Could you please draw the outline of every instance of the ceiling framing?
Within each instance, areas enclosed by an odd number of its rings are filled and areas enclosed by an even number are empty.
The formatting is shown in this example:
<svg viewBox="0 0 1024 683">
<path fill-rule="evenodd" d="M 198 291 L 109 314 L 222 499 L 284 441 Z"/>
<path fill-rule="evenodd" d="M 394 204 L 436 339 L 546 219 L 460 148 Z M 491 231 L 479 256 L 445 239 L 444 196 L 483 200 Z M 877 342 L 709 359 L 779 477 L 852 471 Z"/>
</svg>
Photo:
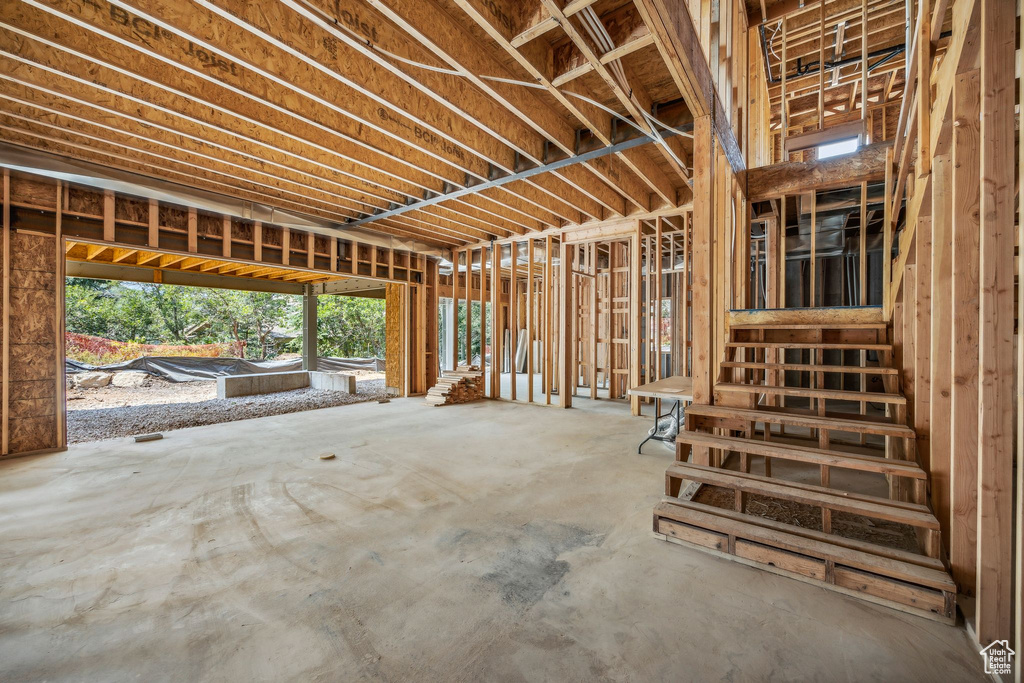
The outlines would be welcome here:
<svg viewBox="0 0 1024 683">
<path fill-rule="evenodd" d="M 843 115 L 859 111 L 863 98 L 861 90 L 862 37 L 864 28 L 863 5 L 867 6 L 867 47 L 868 61 L 867 100 L 869 108 L 899 100 L 905 95 L 906 3 L 900 0 L 827 0 L 824 5 L 824 31 L 822 31 L 822 3 L 812 0 L 797 2 L 793 0 L 746 0 L 749 23 L 761 32 L 762 49 L 766 55 L 773 129 L 778 129 L 782 119 L 782 70 L 786 72 L 786 96 L 788 120 L 791 126 L 816 121 L 818 116 L 819 61 L 823 45 L 826 71 L 824 79 L 825 118 L 836 122 L 849 119 Z M 948 15 L 940 33 L 943 37 L 951 27 L 952 18 Z M 785 19 L 785 66 L 782 62 L 783 22 Z M 937 50 L 944 49 L 945 37 L 935 42 Z"/>
<path fill-rule="evenodd" d="M 368 229 L 451 248 L 620 217 L 650 218 L 690 203 L 691 114 L 639 8 L 628 0 L 532 0 L 284 0 L 262 3 L 225 0 L 5 0 L 0 15 L 0 135 L 7 142 L 325 218 L 340 225 L 358 222 Z"/>
</svg>

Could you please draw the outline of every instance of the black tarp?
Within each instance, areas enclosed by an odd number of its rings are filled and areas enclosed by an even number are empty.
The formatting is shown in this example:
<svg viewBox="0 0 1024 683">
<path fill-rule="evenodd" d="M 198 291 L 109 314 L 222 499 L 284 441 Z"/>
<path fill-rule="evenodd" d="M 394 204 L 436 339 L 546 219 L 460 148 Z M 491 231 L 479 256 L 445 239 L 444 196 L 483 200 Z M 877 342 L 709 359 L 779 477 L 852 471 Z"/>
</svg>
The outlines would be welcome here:
<svg viewBox="0 0 1024 683">
<path fill-rule="evenodd" d="M 250 361 L 238 358 L 204 357 L 151 357 L 147 356 L 128 361 L 100 366 L 95 366 L 66 359 L 66 373 L 71 374 L 90 371 L 142 371 L 175 382 L 183 382 L 199 380 L 213 380 L 220 376 L 225 376 L 277 372 L 297 371 L 302 369 L 301 358 L 271 361 Z M 364 370 L 384 372 L 384 360 L 375 358 L 354 358 L 346 359 L 330 357 L 319 357 L 317 370 L 332 372 Z"/>
</svg>

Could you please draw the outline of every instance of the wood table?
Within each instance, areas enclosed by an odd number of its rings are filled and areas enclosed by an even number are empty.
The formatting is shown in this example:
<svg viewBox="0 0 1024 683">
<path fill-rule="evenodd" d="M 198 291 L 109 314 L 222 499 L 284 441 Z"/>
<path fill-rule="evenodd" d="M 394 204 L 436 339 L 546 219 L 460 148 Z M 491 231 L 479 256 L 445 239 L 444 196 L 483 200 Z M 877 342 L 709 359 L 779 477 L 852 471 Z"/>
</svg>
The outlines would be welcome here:
<svg viewBox="0 0 1024 683">
<path fill-rule="evenodd" d="M 655 410 L 655 431 L 638 445 L 638 454 L 642 453 L 642 446 L 648 441 L 653 439 L 665 442 L 671 442 L 675 440 L 658 436 L 658 421 L 663 417 L 676 416 L 677 435 L 680 427 L 683 412 L 682 401 L 692 402 L 693 396 L 692 379 L 680 376 L 672 376 L 652 382 L 633 387 L 628 390 L 629 395 L 634 396 L 650 397 L 660 400 L 674 401 L 674 408 L 664 415 L 658 415 L 658 409 Z"/>
</svg>

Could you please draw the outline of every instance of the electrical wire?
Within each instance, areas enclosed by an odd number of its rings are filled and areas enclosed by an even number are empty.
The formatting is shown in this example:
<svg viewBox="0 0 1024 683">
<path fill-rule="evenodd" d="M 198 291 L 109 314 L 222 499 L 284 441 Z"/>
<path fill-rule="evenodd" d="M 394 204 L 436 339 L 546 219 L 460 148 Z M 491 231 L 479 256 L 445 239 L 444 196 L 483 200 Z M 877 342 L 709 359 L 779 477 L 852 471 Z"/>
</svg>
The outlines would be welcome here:
<svg viewBox="0 0 1024 683">
<path fill-rule="evenodd" d="M 310 4 L 305 0 L 281 0 L 282 3 L 301 14 L 319 23 L 332 32 L 341 34 L 340 38 L 345 42 L 354 41 L 387 59 L 412 67 L 432 72 L 464 78 L 471 78 L 542 90 L 550 90 L 542 83 L 481 74 L 472 74 L 451 68 L 441 67 L 421 62 L 399 55 L 381 47 Z M 632 119 L 624 116 L 600 102 L 582 94 L 550 87 L 561 95 L 585 102 L 601 110 L 637 130 L 642 136 L 647 137 L 659 143 L 663 143 L 664 139 L 657 131 L 655 124 L 665 130 L 677 135 L 692 137 L 691 133 L 684 132 L 661 121 L 646 112 L 643 112 L 650 130 L 644 128 Z M 617 59 L 613 64 L 613 70 L 622 83 L 626 82 L 621 67 Z M 602 48 L 603 52 L 608 52 L 615 47 L 605 47 L 612 41 L 605 31 Z M 579 14 L 593 14 L 593 9 L 589 7 Z M 603 28 L 595 14 L 593 18 Z"/>
</svg>

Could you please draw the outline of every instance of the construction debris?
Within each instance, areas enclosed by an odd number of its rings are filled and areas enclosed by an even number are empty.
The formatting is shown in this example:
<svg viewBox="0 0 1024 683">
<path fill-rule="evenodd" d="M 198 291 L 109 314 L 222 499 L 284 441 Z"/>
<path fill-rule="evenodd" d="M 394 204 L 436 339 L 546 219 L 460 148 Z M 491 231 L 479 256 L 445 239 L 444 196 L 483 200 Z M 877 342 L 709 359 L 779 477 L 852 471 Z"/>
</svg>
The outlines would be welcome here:
<svg viewBox="0 0 1024 683">
<path fill-rule="evenodd" d="M 163 435 L 160 433 L 150 433 L 137 435 L 133 439 L 137 442 L 145 442 L 159 440 L 163 438 Z"/>
<path fill-rule="evenodd" d="M 426 403 L 434 406 L 458 404 L 484 399 L 484 389 L 483 374 L 478 365 L 461 365 L 454 371 L 442 371 L 441 375 L 436 384 L 426 393 Z"/>
</svg>

